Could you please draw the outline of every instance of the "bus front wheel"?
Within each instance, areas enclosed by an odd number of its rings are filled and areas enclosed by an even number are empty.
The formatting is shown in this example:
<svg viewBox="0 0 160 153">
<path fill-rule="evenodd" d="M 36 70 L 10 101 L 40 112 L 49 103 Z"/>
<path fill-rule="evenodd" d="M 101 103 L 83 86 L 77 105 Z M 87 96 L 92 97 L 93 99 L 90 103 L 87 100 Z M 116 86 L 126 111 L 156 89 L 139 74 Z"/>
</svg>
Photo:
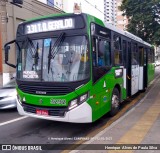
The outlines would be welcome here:
<svg viewBox="0 0 160 153">
<path fill-rule="evenodd" d="M 120 108 L 120 94 L 118 89 L 116 88 L 115 87 L 112 94 L 111 103 L 111 109 L 109 113 L 111 117 L 112 116 L 113 116 L 117 114 Z"/>
</svg>

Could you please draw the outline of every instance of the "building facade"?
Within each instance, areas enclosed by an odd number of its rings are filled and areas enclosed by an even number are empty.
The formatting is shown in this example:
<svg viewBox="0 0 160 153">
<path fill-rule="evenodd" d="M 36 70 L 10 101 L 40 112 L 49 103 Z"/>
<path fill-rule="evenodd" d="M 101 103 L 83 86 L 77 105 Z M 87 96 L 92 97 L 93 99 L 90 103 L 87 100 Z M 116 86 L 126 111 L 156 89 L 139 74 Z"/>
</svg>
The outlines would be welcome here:
<svg viewBox="0 0 160 153">
<path fill-rule="evenodd" d="M 126 30 L 126 26 L 128 25 L 128 21 L 127 17 L 122 15 L 124 13 L 118 8 L 121 6 L 122 2 L 122 0 L 117 0 L 117 8 L 116 12 L 117 16 L 116 15 L 117 22 L 117 26 L 116 24 L 117 28 L 123 29 L 121 30 Z"/>
<path fill-rule="evenodd" d="M 117 5 L 116 0 L 104 0 L 104 20 L 105 22 L 116 26 L 117 20 L 116 22 L 116 17 L 117 13 L 116 15 Z"/>
<path fill-rule="evenodd" d="M 63 1 L 66 1 L 64 0 L 37 0 L 52 7 L 56 7 L 55 8 L 63 10 Z"/>
<path fill-rule="evenodd" d="M 11 4 L 5 0 L 1 0 L 0 3 L 0 47 L 0 85 L 5 84 L 10 77 L 12 77 L 12 74 L 15 73 L 15 69 L 10 67 L 4 63 L 4 44 L 16 38 L 16 30 L 19 23 L 31 18 L 33 18 L 39 16 L 48 15 L 46 14 L 62 13 L 60 10 L 45 4 L 36 0 L 28 0 L 23 2 L 22 8 L 16 6 Z M 16 62 L 16 53 L 15 46 L 12 46 L 10 51 L 11 53 L 9 58 L 9 62 L 15 64 Z"/>
<path fill-rule="evenodd" d="M 128 21 L 126 17 L 126 16 L 121 15 L 124 13 L 120 10 L 119 6 L 120 7 L 122 3 L 122 0 L 104 0 L 104 20 L 105 22 L 113 25 L 117 27 L 118 28 L 123 29 L 121 30 L 126 30 L 126 27 L 128 23 Z"/>
</svg>

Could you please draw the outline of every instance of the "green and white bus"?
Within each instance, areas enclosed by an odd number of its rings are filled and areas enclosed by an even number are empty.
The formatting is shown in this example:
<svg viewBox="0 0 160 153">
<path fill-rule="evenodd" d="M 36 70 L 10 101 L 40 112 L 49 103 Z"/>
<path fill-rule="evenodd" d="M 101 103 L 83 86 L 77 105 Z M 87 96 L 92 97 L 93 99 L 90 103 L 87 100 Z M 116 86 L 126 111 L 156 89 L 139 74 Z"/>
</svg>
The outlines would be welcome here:
<svg viewBox="0 0 160 153">
<path fill-rule="evenodd" d="M 85 123 L 94 122 L 108 112 L 113 116 L 119 111 L 120 105 L 127 98 L 142 90 L 145 90 L 149 83 L 154 77 L 154 50 L 150 47 L 152 46 L 141 39 L 130 33 L 117 29 L 111 25 L 103 23 L 100 19 L 90 15 L 81 13 L 83 14 L 62 14 L 45 16 L 29 20 L 18 25 L 16 39 L 5 44 L 5 63 L 15 68 L 16 68 L 17 95 L 17 107 L 19 114 L 43 119 L 66 122 Z M 11 43 L 15 43 L 17 47 L 17 64 L 15 65 L 8 62 L 9 51 Z"/>
</svg>

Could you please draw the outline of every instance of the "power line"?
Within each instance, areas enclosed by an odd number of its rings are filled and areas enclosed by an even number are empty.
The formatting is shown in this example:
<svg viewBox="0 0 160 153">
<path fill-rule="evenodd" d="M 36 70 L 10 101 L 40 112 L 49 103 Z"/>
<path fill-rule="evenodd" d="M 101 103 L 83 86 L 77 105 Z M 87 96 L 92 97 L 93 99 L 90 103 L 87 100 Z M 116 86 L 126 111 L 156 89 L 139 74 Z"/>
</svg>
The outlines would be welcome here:
<svg viewBox="0 0 160 153">
<path fill-rule="evenodd" d="M 95 5 L 92 4 L 86 0 L 83 1 L 85 1 L 93 7 L 104 15 L 105 15 L 102 11 L 96 8 Z"/>
</svg>

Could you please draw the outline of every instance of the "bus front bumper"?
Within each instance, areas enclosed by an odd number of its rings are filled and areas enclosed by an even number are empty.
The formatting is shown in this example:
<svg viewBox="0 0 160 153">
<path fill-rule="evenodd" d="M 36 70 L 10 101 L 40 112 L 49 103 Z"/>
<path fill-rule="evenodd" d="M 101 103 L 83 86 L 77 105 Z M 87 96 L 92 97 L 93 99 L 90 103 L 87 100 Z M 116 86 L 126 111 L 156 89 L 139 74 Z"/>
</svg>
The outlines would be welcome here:
<svg viewBox="0 0 160 153">
<path fill-rule="evenodd" d="M 40 115 L 32 113 L 31 113 L 24 111 L 24 110 L 21 104 L 17 98 L 17 109 L 20 115 L 23 115 L 37 118 L 49 120 L 58 121 L 66 122 L 79 123 L 91 123 L 92 121 L 92 111 L 91 106 L 87 103 L 85 102 L 77 107 L 65 113 L 65 116 L 61 117 L 55 116 L 50 116 Z"/>
</svg>

